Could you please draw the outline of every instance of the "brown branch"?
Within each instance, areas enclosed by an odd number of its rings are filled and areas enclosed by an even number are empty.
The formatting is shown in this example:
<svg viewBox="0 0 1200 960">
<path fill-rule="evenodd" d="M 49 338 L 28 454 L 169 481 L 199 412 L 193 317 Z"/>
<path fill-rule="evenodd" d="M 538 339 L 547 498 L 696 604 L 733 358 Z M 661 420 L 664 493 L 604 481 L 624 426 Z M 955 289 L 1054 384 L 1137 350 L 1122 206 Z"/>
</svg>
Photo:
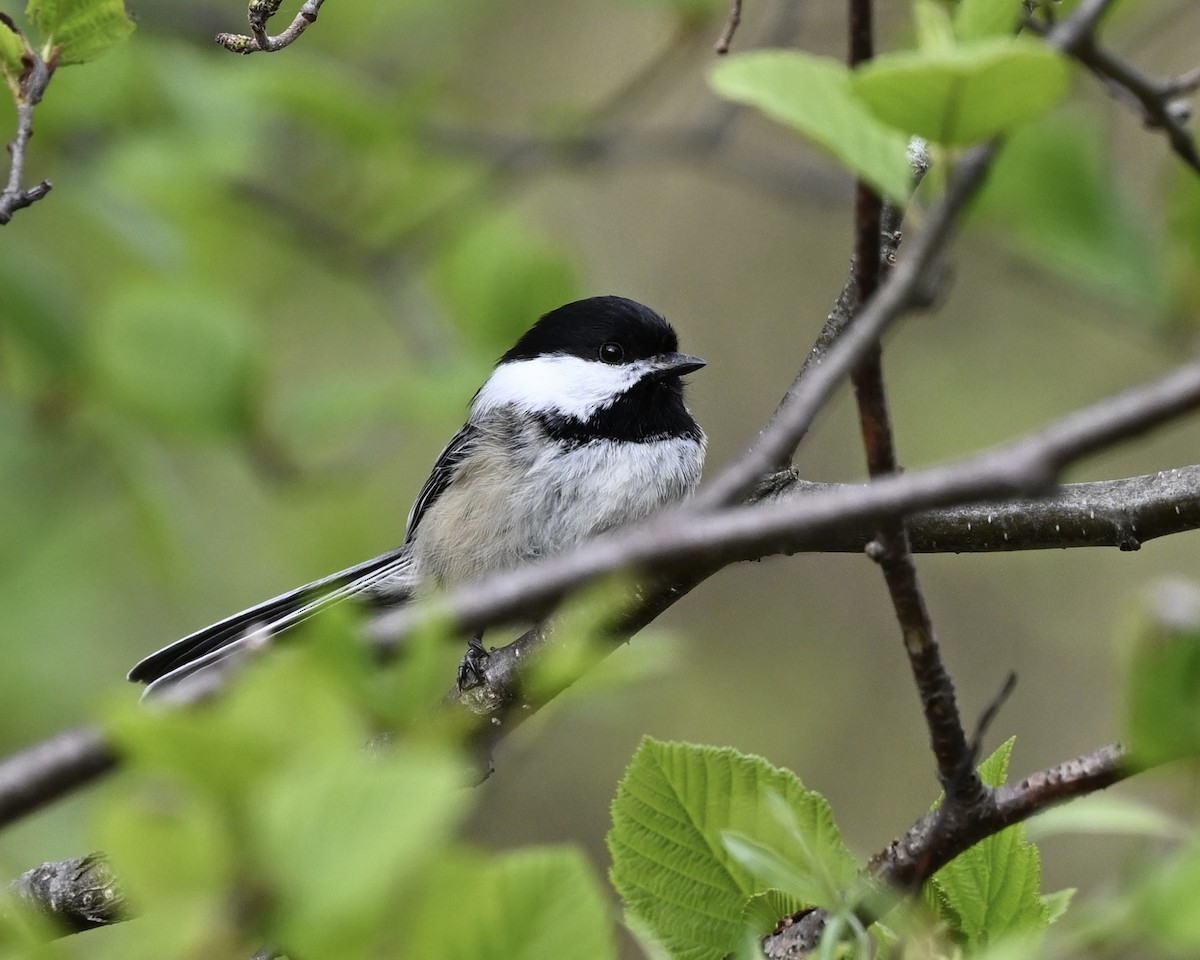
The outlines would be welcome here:
<svg viewBox="0 0 1200 960">
<path fill-rule="evenodd" d="M 978 797 L 984 787 L 972 764 L 973 752 L 959 714 L 953 681 L 941 657 L 936 634 L 920 583 L 903 516 L 881 522 L 867 553 L 880 565 L 919 696 L 942 789 L 966 802 Z M 881 346 L 877 340 L 851 373 L 869 474 L 873 478 L 897 474 L 899 466 L 883 374 Z M 881 256 L 884 211 L 882 197 L 862 180 L 857 183 L 855 210 L 855 247 L 852 275 L 858 300 L 869 303 L 886 268 Z M 852 68 L 872 58 L 874 51 L 872 0 L 851 0 L 849 64 Z"/>
<path fill-rule="evenodd" d="M 275 52 L 295 42 L 308 27 L 317 20 L 320 8 L 325 0 L 306 0 L 288 27 L 277 36 L 268 36 L 265 25 L 278 11 L 282 0 L 251 0 L 248 9 L 248 18 L 251 30 L 251 36 L 229 33 L 216 34 L 215 42 L 232 52 L 245 55 L 260 52 Z"/>
<path fill-rule="evenodd" d="M 8 181 L 0 196 L 0 225 L 10 223 L 14 211 L 28 207 L 48 194 L 53 186 L 48 179 L 25 189 L 23 185 L 28 145 L 33 135 L 34 112 L 43 97 L 54 72 L 54 64 L 45 61 L 26 45 L 25 61 L 26 71 L 20 80 L 16 97 L 17 129 L 15 137 L 7 147 L 11 157 Z"/>
<path fill-rule="evenodd" d="M 955 857 L 987 837 L 1060 803 L 1104 789 L 1136 772 L 1127 762 L 1120 746 L 1111 745 L 1028 776 L 1018 783 L 998 788 L 985 788 L 985 795 L 970 808 L 959 808 L 950 816 L 944 816 L 942 808 L 924 816 L 905 833 L 873 858 L 870 865 L 871 874 L 887 885 L 901 889 L 914 889 Z"/>
<path fill-rule="evenodd" d="M 962 461 L 876 480 L 869 485 L 840 487 L 801 498 L 787 498 L 703 514 L 686 507 L 661 513 L 645 522 L 592 541 L 573 552 L 466 585 L 436 600 L 383 613 L 372 623 L 371 632 L 386 653 L 418 628 L 443 623 L 466 633 L 516 619 L 540 619 L 570 591 L 603 576 L 628 568 L 668 573 L 805 550 L 845 525 L 853 526 L 943 506 L 1045 492 L 1059 472 L 1074 461 L 1200 406 L 1200 362 L 1182 367 L 1160 380 L 1083 409 L 1029 436 Z"/>
</svg>

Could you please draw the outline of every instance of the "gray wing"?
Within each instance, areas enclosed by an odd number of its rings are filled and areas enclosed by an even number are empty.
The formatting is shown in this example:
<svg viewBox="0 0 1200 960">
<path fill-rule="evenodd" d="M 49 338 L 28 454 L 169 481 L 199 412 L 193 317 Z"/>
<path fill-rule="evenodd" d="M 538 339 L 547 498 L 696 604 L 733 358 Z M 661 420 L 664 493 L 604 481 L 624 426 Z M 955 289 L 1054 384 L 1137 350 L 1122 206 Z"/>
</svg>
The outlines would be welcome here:
<svg viewBox="0 0 1200 960">
<path fill-rule="evenodd" d="M 437 459 L 428 478 L 416 498 L 408 516 L 405 544 L 411 543 L 417 531 L 421 519 L 449 486 L 462 462 L 479 440 L 480 429 L 468 421 L 449 442 Z"/>
</svg>

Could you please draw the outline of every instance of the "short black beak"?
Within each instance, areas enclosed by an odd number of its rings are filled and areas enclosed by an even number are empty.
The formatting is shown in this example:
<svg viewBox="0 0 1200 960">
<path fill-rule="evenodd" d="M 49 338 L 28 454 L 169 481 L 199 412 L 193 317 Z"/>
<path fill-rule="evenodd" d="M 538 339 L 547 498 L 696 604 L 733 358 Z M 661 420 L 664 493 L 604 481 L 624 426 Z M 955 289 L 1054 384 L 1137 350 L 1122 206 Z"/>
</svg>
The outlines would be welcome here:
<svg viewBox="0 0 1200 960">
<path fill-rule="evenodd" d="M 706 361 L 696 357 L 677 353 L 657 355 L 652 360 L 652 376 L 660 380 L 682 376 L 700 369 L 706 365 Z"/>
</svg>

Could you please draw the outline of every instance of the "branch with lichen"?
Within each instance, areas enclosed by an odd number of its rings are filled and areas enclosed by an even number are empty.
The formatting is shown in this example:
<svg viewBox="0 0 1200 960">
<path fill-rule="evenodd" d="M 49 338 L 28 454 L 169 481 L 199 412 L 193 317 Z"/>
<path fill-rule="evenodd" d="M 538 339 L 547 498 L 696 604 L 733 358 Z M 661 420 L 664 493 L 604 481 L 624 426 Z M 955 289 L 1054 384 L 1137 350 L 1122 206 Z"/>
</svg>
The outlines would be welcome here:
<svg viewBox="0 0 1200 960">
<path fill-rule="evenodd" d="M 294 43 L 308 27 L 317 20 L 319 11 L 325 0 L 306 0 L 291 22 L 281 33 L 274 36 L 267 35 L 267 22 L 278 13 L 283 0 L 251 0 L 248 7 L 249 35 L 222 32 L 216 35 L 215 42 L 231 52 L 246 55 L 258 52 L 275 52 Z"/>
</svg>

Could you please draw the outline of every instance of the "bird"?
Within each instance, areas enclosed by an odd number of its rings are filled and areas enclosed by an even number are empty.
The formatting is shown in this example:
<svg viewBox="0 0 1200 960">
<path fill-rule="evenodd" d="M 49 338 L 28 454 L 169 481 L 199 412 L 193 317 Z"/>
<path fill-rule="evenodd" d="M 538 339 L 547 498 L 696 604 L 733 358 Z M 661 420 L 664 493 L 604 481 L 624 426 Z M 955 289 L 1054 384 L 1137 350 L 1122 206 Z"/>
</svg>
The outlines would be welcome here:
<svg viewBox="0 0 1200 960">
<path fill-rule="evenodd" d="M 372 610 L 402 605 L 416 597 L 563 552 L 690 496 L 700 482 L 707 438 L 685 403 L 683 377 L 707 365 L 703 360 L 679 352 L 677 333 L 662 315 L 637 301 L 617 296 L 597 296 L 568 303 L 541 316 L 501 358 L 472 400 L 467 421 L 443 449 L 409 511 L 403 543 L 378 556 L 258 604 L 179 639 L 138 662 L 128 673 L 129 680 L 147 685 L 145 696 L 163 693 L 270 640 L 331 604 L 351 598 Z M 471 637 L 458 677 L 463 689 L 480 682 L 487 655 L 481 633 Z"/>
</svg>

